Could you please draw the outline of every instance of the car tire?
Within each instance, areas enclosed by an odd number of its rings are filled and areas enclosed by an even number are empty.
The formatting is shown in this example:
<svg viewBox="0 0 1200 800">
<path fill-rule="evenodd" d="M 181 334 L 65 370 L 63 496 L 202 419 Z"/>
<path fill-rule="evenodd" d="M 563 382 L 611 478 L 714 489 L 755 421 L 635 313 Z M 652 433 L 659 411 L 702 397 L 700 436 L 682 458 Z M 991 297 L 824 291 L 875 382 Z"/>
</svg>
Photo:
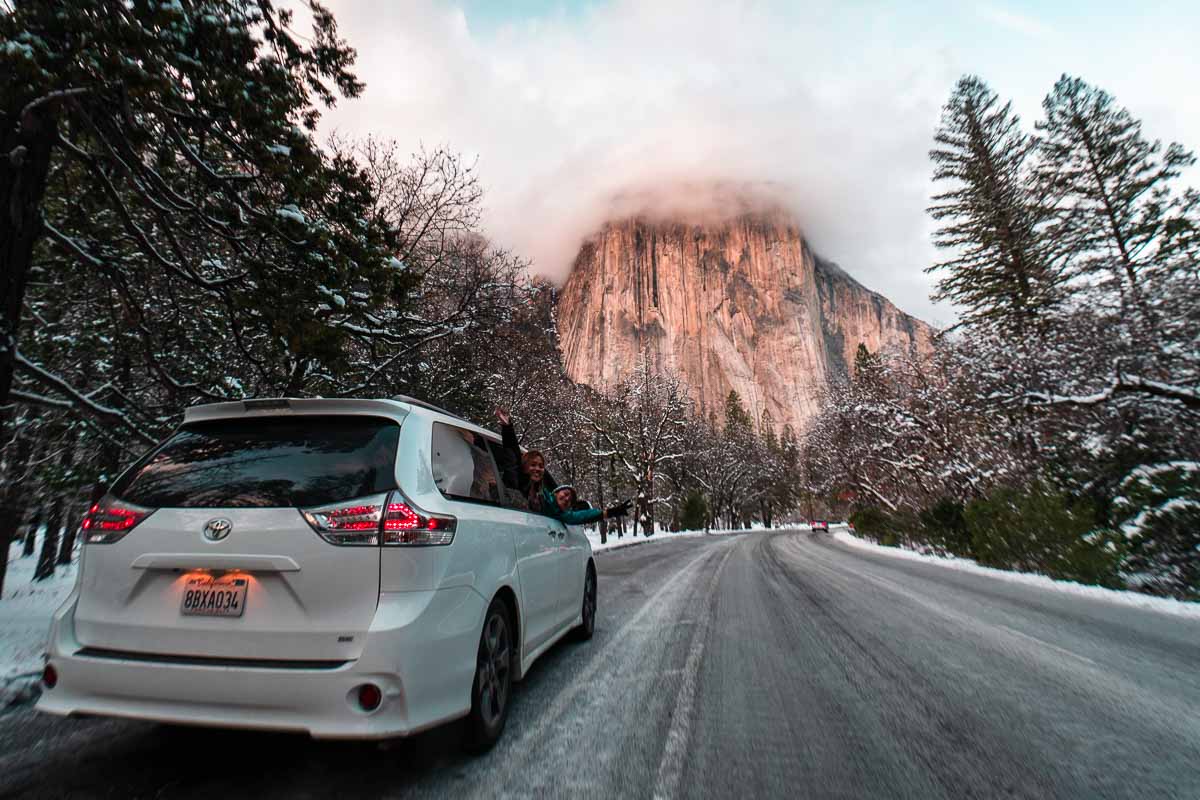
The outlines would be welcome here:
<svg viewBox="0 0 1200 800">
<path fill-rule="evenodd" d="M 581 610 L 582 622 L 574 631 L 574 638 L 578 641 L 587 641 L 593 637 L 595 628 L 595 619 L 597 608 L 597 578 L 593 564 L 589 562 L 587 566 Z"/>
<path fill-rule="evenodd" d="M 484 753 L 496 744 L 503 732 L 511 703 L 512 681 L 512 658 L 515 646 L 510 613 L 507 605 L 497 597 L 491 604 L 486 614 L 477 652 L 475 675 L 472 685 L 471 710 L 465 722 L 464 748 L 470 753 Z"/>
</svg>

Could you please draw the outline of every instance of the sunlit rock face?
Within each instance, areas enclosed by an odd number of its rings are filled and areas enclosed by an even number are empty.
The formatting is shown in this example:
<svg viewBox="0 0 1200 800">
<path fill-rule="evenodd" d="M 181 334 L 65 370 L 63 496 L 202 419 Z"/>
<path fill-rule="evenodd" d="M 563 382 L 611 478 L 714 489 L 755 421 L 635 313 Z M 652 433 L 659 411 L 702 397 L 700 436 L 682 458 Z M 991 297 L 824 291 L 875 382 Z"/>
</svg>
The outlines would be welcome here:
<svg viewBox="0 0 1200 800">
<path fill-rule="evenodd" d="M 687 219 L 635 216 L 609 222 L 583 243 L 559 300 L 559 333 L 565 362 L 571 378 L 603 390 L 617 383 L 645 347 L 656 365 L 679 373 L 689 386 L 701 412 L 722 417 L 727 393 L 733 388 L 757 418 L 767 411 L 777 427 L 787 423 L 802 432 L 818 410 L 821 387 L 852 369 L 859 342 L 875 353 L 884 347 L 928 348 L 931 329 L 864 287 L 836 265 L 813 254 L 794 221 L 782 210 L 744 212 L 726 219 L 692 224 Z"/>
</svg>

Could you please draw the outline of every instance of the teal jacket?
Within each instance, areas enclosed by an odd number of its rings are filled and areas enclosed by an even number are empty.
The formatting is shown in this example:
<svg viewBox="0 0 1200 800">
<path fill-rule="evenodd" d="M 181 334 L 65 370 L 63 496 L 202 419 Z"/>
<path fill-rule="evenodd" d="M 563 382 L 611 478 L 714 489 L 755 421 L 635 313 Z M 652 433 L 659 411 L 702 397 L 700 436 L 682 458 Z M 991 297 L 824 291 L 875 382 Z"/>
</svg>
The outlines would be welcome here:
<svg viewBox="0 0 1200 800">
<path fill-rule="evenodd" d="M 543 513 L 561 522 L 565 525 L 583 525 L 598 521 L 603 518 L 603 511 L 599 509 L 585 509 L 568 511 L 564 512 L 560 510 L 553 494 L 550 490 L 542 488 Z"/>
</svg>

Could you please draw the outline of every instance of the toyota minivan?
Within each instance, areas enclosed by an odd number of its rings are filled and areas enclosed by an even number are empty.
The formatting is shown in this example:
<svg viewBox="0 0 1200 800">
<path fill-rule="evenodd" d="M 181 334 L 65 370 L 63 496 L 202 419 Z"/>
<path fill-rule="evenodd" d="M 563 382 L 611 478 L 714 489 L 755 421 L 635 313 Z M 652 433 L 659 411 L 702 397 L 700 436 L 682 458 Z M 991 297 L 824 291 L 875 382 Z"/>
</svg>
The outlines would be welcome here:
<svg viewBox="0 0 1200 800">
<path fill-rule="evenodd" d="M 465 716 L 465 743 L 476 751 L 491 746 L 503 732 L 513 684 L 543 652 L 570 631 L 589 639 L 596 623 L 596 570 L 584 532 L 523 508 L 523 495 L 505 484 L 499 436 L 410 397 L 391 400 L 278 399 L 231 402 L 189 408 L 179 430 L 123 473 L 82 521 L 83 555 L 75 588 L 53 618 L 38 710 L 60 715 L 89 714 L 211 726 L 300 731 L 322 738 L 400 737 Z"/>
</svg>

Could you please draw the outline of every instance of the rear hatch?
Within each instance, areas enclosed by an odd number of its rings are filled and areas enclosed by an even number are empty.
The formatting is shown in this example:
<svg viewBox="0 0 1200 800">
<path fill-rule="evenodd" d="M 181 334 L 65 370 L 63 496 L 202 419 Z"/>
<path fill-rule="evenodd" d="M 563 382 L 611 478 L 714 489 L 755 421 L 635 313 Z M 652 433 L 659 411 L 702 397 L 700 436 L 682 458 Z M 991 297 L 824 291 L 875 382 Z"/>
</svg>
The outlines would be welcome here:
<svg viewBox="0 0 1200 800">
<path fill-rule="evenodd" d="M 87 539 L 75 625 L 79 643 L 94 650 L 230 659 L 340 661 L 358 658 L 378 603 L 380 558 L 377 525 L 356 522 L 395 487 L 395 463 L 401 423 L 381 416 L 324 414 L 242 417 L 187 424 L 123 476 L 89 519 L 96 520 Z M 97 529 L 130 524 L 134 527 L 109 542 Z M 335 534 L 318 523 L 338 521 Z"/>
</svg>

